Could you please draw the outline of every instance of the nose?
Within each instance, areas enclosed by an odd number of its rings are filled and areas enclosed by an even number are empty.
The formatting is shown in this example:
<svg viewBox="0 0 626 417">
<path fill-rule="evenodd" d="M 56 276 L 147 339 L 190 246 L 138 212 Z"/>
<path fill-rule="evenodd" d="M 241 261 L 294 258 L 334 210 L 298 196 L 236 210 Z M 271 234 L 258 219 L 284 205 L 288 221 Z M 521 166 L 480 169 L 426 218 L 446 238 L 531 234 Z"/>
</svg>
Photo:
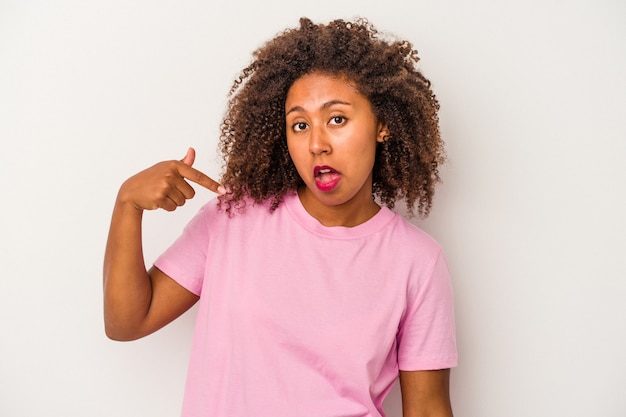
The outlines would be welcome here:
<svg viewBox="0 0 626 417">
<path fill-rule="evenodd" d="M 331 148 L 327 133 L 322 127 L 316 127 L 311 129 L 309 141 L 309 150 L 312 154 L 316 155 L 320 155 L 324 153 L 331 153 Z"/>
</svg>

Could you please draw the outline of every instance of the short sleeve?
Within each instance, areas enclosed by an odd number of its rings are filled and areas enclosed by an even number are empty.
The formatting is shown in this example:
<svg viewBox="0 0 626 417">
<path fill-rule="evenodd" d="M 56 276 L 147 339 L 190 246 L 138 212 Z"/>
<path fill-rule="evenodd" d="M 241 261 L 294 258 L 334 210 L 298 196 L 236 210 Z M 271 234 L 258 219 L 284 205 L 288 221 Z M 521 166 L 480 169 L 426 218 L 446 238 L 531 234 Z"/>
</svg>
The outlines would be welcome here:
<svg viewBox="0 0 626 417">
<path fill-rule="evenodd" d="M 208 244 L 208 235 L 207 218 L 208 204 L 201 208 L 198 212 L 185 227 L 182 233 L 172 245 L 154 261 L 154 266 L 159 269 L 189 291 L 199 296 L 201 293 L 205 269 Z"/>
<path fill-rule="evenodd" d="M 399 369 L 404 371 L 445 369 L 457 366 L 457 356 L 453 299 L 453 294 L 448 266 L 444 254 L 440 251 L 430 267 L 413 283 L 409 286 L 408 293 L 407 308 L 398 333 L 398 361 Z"/>
</svg>

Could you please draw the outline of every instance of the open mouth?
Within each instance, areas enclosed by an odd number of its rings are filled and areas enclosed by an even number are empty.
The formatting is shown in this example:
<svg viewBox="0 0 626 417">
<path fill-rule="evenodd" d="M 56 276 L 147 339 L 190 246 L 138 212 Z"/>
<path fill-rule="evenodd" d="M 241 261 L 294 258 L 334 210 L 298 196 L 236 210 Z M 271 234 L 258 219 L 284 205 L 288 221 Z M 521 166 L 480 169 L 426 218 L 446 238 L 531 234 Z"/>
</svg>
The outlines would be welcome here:
<svg viewBox="0 0 626 417">
<path fill-rule="evenodd" d="M 314 169 L 314 174 L 316 186 L 322 191 L 329 191 L 335 188 L 341 179 L 341 175 L 335 170 L 331 167 L 327 166 L 316 166 Z"/>
</svg>

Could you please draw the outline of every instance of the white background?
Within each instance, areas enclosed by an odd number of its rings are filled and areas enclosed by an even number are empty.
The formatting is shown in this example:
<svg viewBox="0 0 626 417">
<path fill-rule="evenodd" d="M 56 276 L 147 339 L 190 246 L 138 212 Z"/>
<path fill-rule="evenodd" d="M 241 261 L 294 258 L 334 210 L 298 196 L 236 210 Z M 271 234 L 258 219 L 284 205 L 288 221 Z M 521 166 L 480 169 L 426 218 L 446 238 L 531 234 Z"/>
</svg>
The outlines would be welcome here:
<svg viewBox="0 0 626 417">
<path fill-rule="evenodd" d="M 102 321 L 101 265 L 111 209 L 120 182 L 135 172 L 163 159 L 181 159 L 189 145 L 198 148 L 197 167 L 217 178 L 221 172 L 215 142 L 228 88 L 254 49 L 302 16 L 325 22 L 335 17 L 365 16 L 379 28 L 413 41 L 441 104 L 441 124 L 449 156 L 431 218 L 416 222 L 445 246 L 455 286 L 460 364 L 453 372 L 452 395 L 457 417 L 626 416 L 626 255 L 626 127 L 626 5 L 618 0 L 443 1 L 363 0 L 294 2 L 229 0 L 216 5 L 206 1 L 142 1 L 0 0 L 0 325 L 0 415 L 4 417 L 61 416 L 178 416 L 182 399 L 194 310 L 158 333 L 137 342 L 119 343 L 105 339 Z M 146 256 L 149 262 L 172 241 L 210 193 L 199 189 L 197 198 L 176 213 L 150 212 L 145 219 Z M 385 403 L 390 417 L 401 416 L 397 389 Z"/>
</svg>

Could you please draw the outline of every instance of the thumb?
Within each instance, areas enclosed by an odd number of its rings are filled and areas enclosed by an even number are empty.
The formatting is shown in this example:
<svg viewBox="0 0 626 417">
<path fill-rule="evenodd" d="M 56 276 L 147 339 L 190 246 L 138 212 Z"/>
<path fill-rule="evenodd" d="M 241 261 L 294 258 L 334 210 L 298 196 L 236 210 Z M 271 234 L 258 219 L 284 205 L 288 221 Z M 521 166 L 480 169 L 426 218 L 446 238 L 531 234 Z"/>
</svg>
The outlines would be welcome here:
<svg viewBox="0 0 626 417">
<path fill-rule="evenodd" d="M 190 147 L 187 151 L 187 152 L 184 158 L 181 160 L 185 165 L 192 166 L 195 160 L 195 149 Z"/>
</svg>

